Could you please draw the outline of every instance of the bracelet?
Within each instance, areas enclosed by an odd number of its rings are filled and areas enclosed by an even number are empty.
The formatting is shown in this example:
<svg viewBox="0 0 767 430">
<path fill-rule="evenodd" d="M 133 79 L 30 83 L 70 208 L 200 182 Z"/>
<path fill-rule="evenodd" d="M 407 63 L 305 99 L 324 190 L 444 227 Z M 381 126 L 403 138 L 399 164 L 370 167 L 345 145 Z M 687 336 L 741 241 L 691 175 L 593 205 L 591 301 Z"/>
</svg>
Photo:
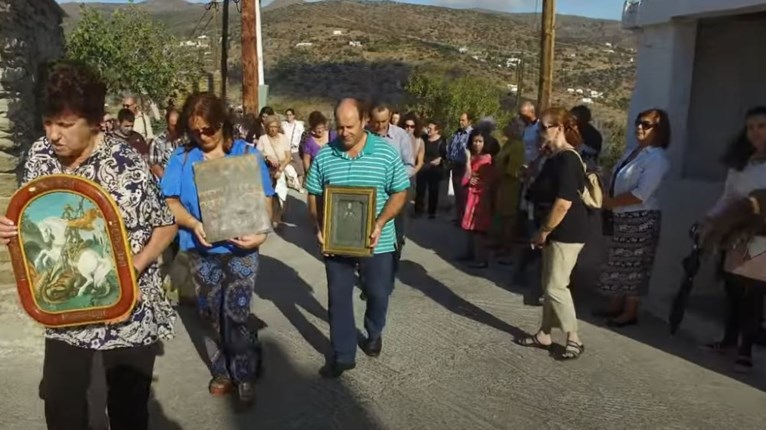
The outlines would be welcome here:
<svg viewBox="0 0 767 430">
<path fill-rule="evenodd" d="M 555 227 L 552 227 L 542 226 L 540 229 L 541 232 L 545 233 L 549 233 L 553 231 Z"/>
</svg>

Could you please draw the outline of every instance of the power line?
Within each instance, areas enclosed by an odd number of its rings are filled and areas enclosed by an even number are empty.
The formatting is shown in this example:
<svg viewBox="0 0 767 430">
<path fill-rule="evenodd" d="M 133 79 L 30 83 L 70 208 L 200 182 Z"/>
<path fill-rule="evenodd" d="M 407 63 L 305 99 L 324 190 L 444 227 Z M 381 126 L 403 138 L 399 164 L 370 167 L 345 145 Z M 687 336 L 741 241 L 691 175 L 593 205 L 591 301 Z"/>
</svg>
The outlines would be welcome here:
<svg viewBox="0 0 767 430">
<path fill-rule="evenodd" d="M 195 36 L 196 32 L 199 27 L 200 24 L 209 11 L 209 8 L 205 7 L 204 11 L 194 28 L 191 33 L 189 38 L 191 39 Z"/>
</svg>

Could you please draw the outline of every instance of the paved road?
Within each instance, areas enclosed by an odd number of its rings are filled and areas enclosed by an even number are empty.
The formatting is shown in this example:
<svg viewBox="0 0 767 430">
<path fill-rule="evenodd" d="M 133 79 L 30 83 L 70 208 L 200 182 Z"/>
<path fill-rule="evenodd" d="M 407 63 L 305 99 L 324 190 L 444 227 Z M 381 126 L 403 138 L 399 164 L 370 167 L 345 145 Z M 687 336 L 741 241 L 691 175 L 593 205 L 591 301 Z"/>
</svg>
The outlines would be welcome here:
<svg viewBox="0 0 767 430">
<path fill-rule="evenodd" d="M 337 381 L 322 380 L 317 374 L 328 344 L 326 288 L 323 267 L 315 255 L 311 234 L 303 227 L 287 228 L 281 237 L 273 237 L 264 249 L 255 312 L 270 326 L 261 332 L 265 344 L 267 372 L 258 389 L 258 404 L 248 413 L 236 413 L 228 400 L 211 398 L 207 393 L 208 373 L 194 346 L 198 327 L 192 315 L 182 311 L 177 338 L 165 345 L 165 354 L 157 362 L 152 415 L 154 429 L 281 429 L 457 429 L 756 429 L 765 427 L 764 359 L 755 375 L 743 377 L 731 373 L 728 360 L 706 355 L 687 340 L 671 338 L 661 322 L 646 317 L 642 325 L 618 333 L 584 320 L 580 327 L 587 350 L 578 361 L 560 362 L 544 351 L 519 348 L 512 343 L 512 335 L 536 329 L 541 310 L 523 305 L 520 291 L 507 287 L 508 269 L 496 267 L 486 273 L 461 271 L 447 258 L 462 246 L 451 226 L 444 221 L 416 220 L 410 225 L 411 238 L 392 300 L 382 356 L 375 360 L 360 354 L 357 368 Z M 42 430 L 42 403 L 36 397 L 42 359 L 37 331 L 18 314 L 13 297 L 6 292 L 0 309 L 0 429 Z M 295 201 L 289 221 L 304 226 L 306 220 L 299 202 Z M 364 303 L 355 302 L 360 322 Z"/>
</svg>

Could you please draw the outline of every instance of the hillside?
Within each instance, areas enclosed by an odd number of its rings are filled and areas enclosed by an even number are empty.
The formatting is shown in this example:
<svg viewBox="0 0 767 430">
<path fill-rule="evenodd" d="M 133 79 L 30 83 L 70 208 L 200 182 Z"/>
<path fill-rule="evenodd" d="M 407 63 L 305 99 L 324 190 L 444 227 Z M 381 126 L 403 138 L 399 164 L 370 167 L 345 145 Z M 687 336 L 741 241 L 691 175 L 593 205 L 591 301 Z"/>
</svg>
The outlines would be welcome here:
<svg viewBox="0 0 767 430">
<path fill-rule="evenodd" d="M 377 1 L 373 2 L 344 0 L 305 3 L 300 0 L 278 0 L 263 9 L 263 29 L 266 78 L 271 87 L 270 98 L 288 103 L 328 104 L 333 99 L 347 95 L 367 97 L 383 95 L 395 104 L 402 99 L 404 83 L 415 68 L 443 72 L 451 76 L 471 75 L 486 79 L 489 84 L 504 88 L 522 78 L 523 96 L 534 97 L 537 90 L 538 17 L 531 14 L 513 14 L 474 10 L 461 10 Z M 634 80 L 633 52 L 634 42 L 631 34 L 622 30 L 619 22 L 568 16 L 557 16 L 555 102 L 570 105 L 578 103 L 583 96 L 568 93 L 566 89 L 581 89 L 588 95 L 590 89 L 603 94 L 594 100 L 594 110 L 604 118 L 625 120 L 625 110 Z M 214 41 L 216 31 L 212 10 L 206 12 L 203 5 L 186 3 L 182 0 L 151 0 L 140 5 L 181 40 L 193 40 L 204 33 Z M 233 87 L 238 87 L 240 78 L 240 29 L 239 14 L 233 4 L 230 10 L 230 80 Z M 80 16 L 78 4 L 63 4 L 69 16 L 65 22 L 65 31 L 72 29 Z M 120 5 L 91 3 L 90 6 L 108 14 Z M 516 62 L 518 58 L 523 64 L 522 74 L 518 74 Z M 360 46 L 349 46 L 352 41 L 359 42 Z M 232 99 L 240 96 L 233 90 Z"/>
</svg>

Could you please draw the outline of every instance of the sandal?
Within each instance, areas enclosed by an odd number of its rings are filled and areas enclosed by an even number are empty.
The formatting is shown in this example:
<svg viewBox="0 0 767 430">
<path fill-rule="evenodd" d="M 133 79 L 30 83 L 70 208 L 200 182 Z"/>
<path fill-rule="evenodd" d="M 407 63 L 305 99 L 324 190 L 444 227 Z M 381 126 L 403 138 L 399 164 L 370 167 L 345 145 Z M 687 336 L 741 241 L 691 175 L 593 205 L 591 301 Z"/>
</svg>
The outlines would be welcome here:
<svg viewBox="0 0 767 430">
<path fill-rule="evenodd" d="M 585 347 L 582 343 L 580 344 L 573 341 L 567 341 L 565 348 L 565 352 L 562 354 L 561 358 L 564 360 L 569 360 L 576 359 L 585 351 Z"/>
<path fill-rule="evenodd" d="M 715 342 L 704 345 L 703 348 L 708 351 L 720 354 L 726 354 L 729 350 L 733 348 L 734 346 L 720 342 Z"/>
<path fill-rule="evenodd" d="M 524 337 L 514 339 L 514 342 L 520 346 L 537 348 L 547 350 L 551 347 L 551 344 L 544 344 L 538 339 L 537 334 L 533 335 L 529 335 Z"/>
<path fill-rule="evenodd" d="M 209 384 L 209 391 L 211 395 L 216 396 L 223 396 L 228 394 L 235 388 L 232 382 L 228 377 L 219 376 L 212 379 Z"/>
</svg>

